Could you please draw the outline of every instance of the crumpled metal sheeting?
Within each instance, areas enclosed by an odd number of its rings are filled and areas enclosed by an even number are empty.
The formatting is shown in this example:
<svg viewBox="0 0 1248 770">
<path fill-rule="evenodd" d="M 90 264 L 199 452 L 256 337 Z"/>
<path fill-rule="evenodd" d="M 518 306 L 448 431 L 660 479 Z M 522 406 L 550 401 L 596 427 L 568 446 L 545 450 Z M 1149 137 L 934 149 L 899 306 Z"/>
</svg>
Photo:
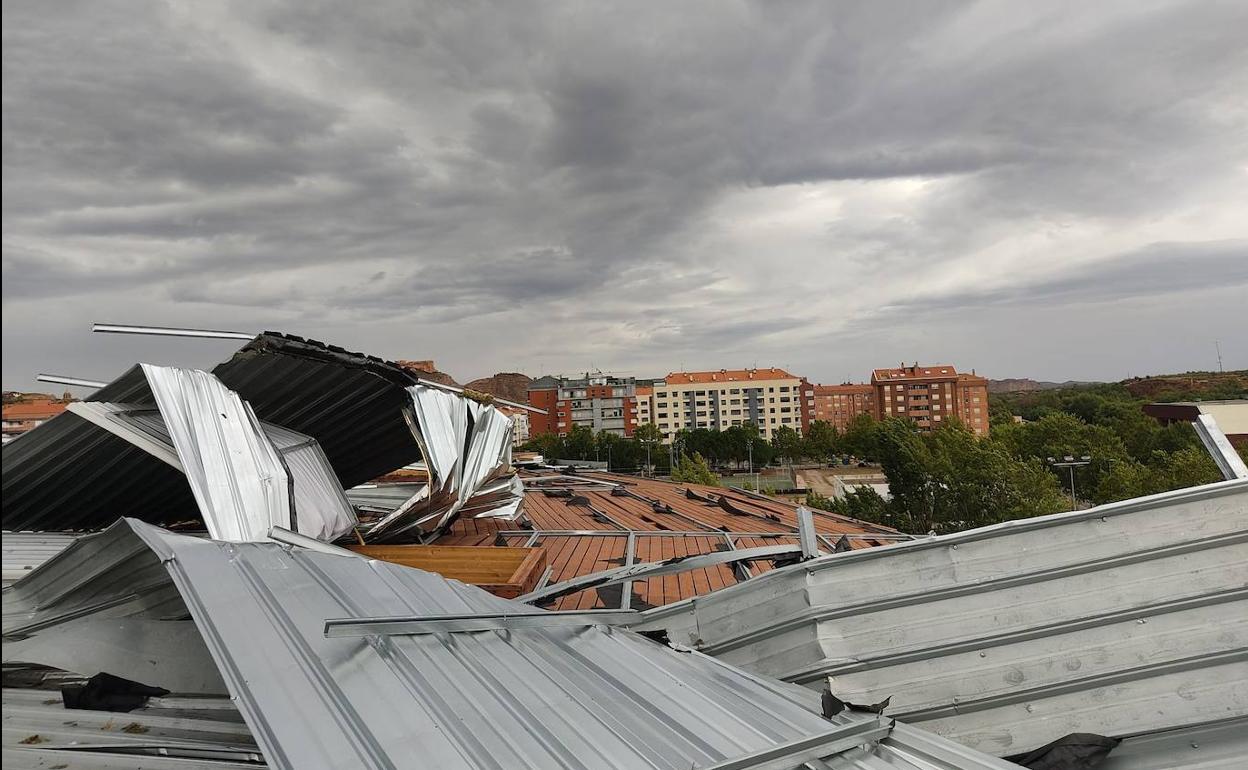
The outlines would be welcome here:
<svg viewBox="0 0 1248 770">
<path fill-rule="evenodd" d="M 770 683 L 703 656 L 677 652 L 630 632 L 598 626 L 370 637 L 325 637 L 324 620 L 334 617 L 364 617 L 510 611 L 518 605 L 440 576 L 379 561 L 261 543 L 220 543 L 181 536 L 127 519 L 99 536 L 114 556 L 138 544 L 152 549 L 183 597 L 269 765 L 276 767 L 605 768 L 694 769 L 861 721 L 876 722 L 876 716 L 846 712 L 826 721 L 779 683 Z M 95 552 L 79 544 L 14 588 L 29 603 L 42 594 L 93 591 L 77 578 Z M 1006 768 L 1012 765 L 984 759 L 982 763 L 947 764 L 882 761 L 865 766 L 877 770 L 904 768 Z M 116 576 L 97 575 L 121 594 L 133 569 L 127 561 L 101 559 L 112 563 Z"/>
<path fill-rule="evenodd" d="M 293 486 L 293 502 L 299 533 L 328 542 L 350 532 L 358 522 L 354 510 L 318 442 L 310 437 L 270 423 L 262 423 L 264 433 L 273 443 L 282 459 Z"/>
<path fill-rule="evenodd" d="M 71 404 L 68 413 L 31 432 L 20 448 L 4 448 L 4 527 L 63 529 L 106 526 L 124 515 L 166 524 L 201 518 L 213 536 L 222 539 L 262 539 L 274 523 L 290 529 L 293 515 L 302 534 L 329 540 L 351 531 L 357 519 L 323 453 L 313 439 L 288 429 L 258 421 L 247 403 L 206 372 L 140 364 L 121 378 L 132 404 L 89 400 Z"/>
<path fill-rule="evenodd" d="M 187 770 L 220 770 L 263 767 L 263 759 L 251 733 L 228 698 L 190 698 L 171 696 L 150 699 L 145 707 L 123 714 L 99 711 L 66 710 L 57 691 L 6 687 L 3 691 L 3 759 L 5 768 L 113 768 L 129 770 L 136 768 L 183 768 Z"/>
<path fill-rule="evenodd" d="M 131 524 L 135 519 L 122 519 L 102 532 L 77 538 L 68 547 L 4 590 L 2 596 L 3 615 L 2 630 L 6 638 L 32 635 L 43 629 L 90 617 L 186 618 L 189 613 L 180 595 L 169 580 L 167 570 L 160 562 L 161 555 L 133 535 Z"/>
<path fill-rule="evenodd" d="M 417 490 L 413 496 L 374 525 L 364 536 L 371 542 L 397 542 L 413 539 L 413 533 L 424 534 L 443 528 L 460 514 L 514 519 L 521 514 L 523 503 L 523 487 L 510 464 L 512 420 L 495 408 L 444 391 L 417 385 L 407 388 L 411 399 L 409 426 L 425 457 L 430 479 L 428 485 Z"/>
<path fill-rule="evenodd" d="M 211 537 L 222 540 L 250 541 L 263 539 L 274 525 L 294 529 L 291 505 L 291 480 L 274 445 L 268 440 L 250 407 L 212 375 L 203 371 L 141 365 Z"/>
</svg>

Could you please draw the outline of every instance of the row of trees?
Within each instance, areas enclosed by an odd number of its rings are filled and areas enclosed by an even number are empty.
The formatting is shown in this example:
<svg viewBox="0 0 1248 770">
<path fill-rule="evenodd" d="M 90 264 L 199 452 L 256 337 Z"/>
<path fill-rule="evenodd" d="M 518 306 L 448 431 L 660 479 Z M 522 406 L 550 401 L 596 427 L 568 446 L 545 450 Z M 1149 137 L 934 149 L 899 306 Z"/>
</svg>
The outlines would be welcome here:
<svg viewBox="0 0 1248 770">
<path fill-rule="evenodd" d="M 1051 466 L 1049 458 L 1090 456 L 1089 464 L 1075 470 L 1074 487 L 1081 504 L 1100 504 L 1219 480 L 1217 468 L 1188 424 L 1162 426 L 1140 410 L 1141 402 L 1114 385 L 1046 392 L 1034 399 L 992 396 L 992 435 L 980 439 L 955 420 L 932 432 L 920 432 L 912 421 L 896 418 L 880 422 L 861 414 L 842 431 L 825 422 L 815 421 L 804 436 L 784 426 L 768 442 L 752 423 L 719 431 L 700 429 L 678 432 L 674 449 L 661 443 L 663 435 L 651 424 L 639 426 L 634 437 L 626 438 L 577 427 L 567 437 L 538 436 L 526 446 L 549 457 L 609 461 L 613 470 L 638 471 L 649 462 L 656 473 L 689 482 L 715 483 L 712 468 L 744 468 L 751 458 L 755 468 L 781 462 L 828 461 L 851 457 L 879 464 L 888 480 L 891 498 L 887 501 L 868 487 L 835 501 L 812 493 L 809 504 L 915 533 L 945 532 L 1070 509 L 1070 472 Z"/>
</svg>

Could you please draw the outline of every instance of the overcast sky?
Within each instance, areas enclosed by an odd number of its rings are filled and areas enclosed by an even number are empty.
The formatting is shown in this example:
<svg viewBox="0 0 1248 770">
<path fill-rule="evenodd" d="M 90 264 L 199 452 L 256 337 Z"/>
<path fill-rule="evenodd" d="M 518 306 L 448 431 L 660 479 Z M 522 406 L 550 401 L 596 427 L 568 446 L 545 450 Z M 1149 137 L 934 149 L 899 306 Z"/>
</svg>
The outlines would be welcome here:
<svg viewBox="0 0 1248 770">
<path fill-rule="evenodd" d="M 1103 379 L 1216 366 L 1215 338 L 1229 368 L 1248 364 L 1248 2 L 1120 2 L 572 3 L 112 2 L 3 3 L 3 387 L 29 389 L 41 370 L 109 380 L 137 360 L 210 367 L 236 344 L 90 335 L 91 321 L 289 332 L 392 358 L 430 358 L 461 381 L 503 370 L 570 373 L 592 367 L 647 377 L 681 369 L 782 365 L 822 383 L 867 378 L 871 368 L 905 362 L 949 363 L 993 377 Z"/>
</svg>

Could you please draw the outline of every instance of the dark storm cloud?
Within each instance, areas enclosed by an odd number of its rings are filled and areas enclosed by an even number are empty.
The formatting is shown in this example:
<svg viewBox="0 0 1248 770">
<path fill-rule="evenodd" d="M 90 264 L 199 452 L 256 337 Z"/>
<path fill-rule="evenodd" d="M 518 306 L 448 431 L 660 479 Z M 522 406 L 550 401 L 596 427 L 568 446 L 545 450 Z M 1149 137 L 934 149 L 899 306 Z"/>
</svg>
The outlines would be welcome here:
<svg viewBox="0 0 1248 770">
<path fill-rule="evenodd" d="M 5 6 L 3 94 L 4 336 L 40 335 L 45 356 L 95 354 L 61 337 L 110 313 L 133 312 L 135 322 L 282 327 L 396 356 L 433 358 L 458 375 L 487 374 L 491 358 L 541 355 L 547 366 L 580 369 L 588 358 L 667 371 L 674 355 L 747 355 L 761 347 L 818 380 L 903 355 L 883 343 L 857 349 L 828 341 L 885 324 L 897 346 L 915 346 L 926 331 L 897 310 L 932 312 L 963 322 L 985 308 L 1063 303 L 1084 308 L 1134 295 L 1172 304 L 1188 293 L 1243 283 L 1244 210 L 1248 208 L 1248 58 L 1239 31 L 1248 26 L 1248 9 L 1241 3 L 1157 2 L 998 4 L 960 2 L 581 4 L 260 2 L 231 4 L 71 3 L 12 2 Z M 34 364 L 30 346 L 5 344 L 5 386 L 26 381 Z M 1091 347 L 1050 377 L 1095 375 L 1101 359 Z M 1159 318 L 1145 321 L 1161 347 L 1182 343 Z M 420 350 L 410 329 L 437 330 L 446 347 Z M 42 325 L 43 301 L 59 298 L 62 324 Z M 1189 309 L 1217 325 L 1223 304 Z M 981 369 L 1007 356 L 989 351 Z"/>
</svg>

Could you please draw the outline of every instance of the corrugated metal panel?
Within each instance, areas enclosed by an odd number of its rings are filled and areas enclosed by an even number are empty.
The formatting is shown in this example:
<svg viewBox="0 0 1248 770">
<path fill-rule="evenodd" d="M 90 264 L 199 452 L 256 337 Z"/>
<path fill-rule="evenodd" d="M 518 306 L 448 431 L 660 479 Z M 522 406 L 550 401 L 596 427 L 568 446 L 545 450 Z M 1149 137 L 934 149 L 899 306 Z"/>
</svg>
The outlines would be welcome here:
<svg viewBox="0 0 1248 770">
<path fill-rule="evenodd" d="M 93 401 L 71 404 L 69 419 L 47 424 L 48 430 L 34 430 L 21 447 L 4 450 L 4 527 L 16 529 L 102 527 L 126 514 L 161 524 L 200 519 L 217 538 L 233 540 L 262 540 L 273 525 L 291 527 L 295 507 L 299 532 L 328 540 L 350 531 L 356 518 L 322 452 L 312 439 L 285 428 L 259 422 L 248 405 L 212 375 L 202 371 L 143 365 L 137 368 L 152 403 L 140 405 Z M 95 462 L 110 470 L 113 477 L 101 476 Z M 136 387 L 130 395 L 140 397 Z"/>
<path fill-rule="evenodd" d="M 276 767 L 670 768 L 688 770 L 841 728 L 866 729 L 882 723 L 875 715 L 844 712 L 828 721 L 812 711 L 809 698 L 701 655 L 677 652 L 631 632 L 599 626 L 538 628 L 464 633 L 326 638 L 323 626 L 328 618 L 514 612 L 519 605 L 436 575 L 381 562 L 262 543 L 221 543 L 178 536 L 136 521 L 124 521 L 99 536 L 80 540 L 55 560 L 5 592 L 6 633 L 35 633 L 51 624 L 97 612 L 152 612 L 150 605 L 131 597 L 133 585 L 151 585 L 157 570 L 166 570 L 202 633 L 267 761 Z M 934 737 L 902 733 L 852 760 L 867 768 L 1006 768 L 1014 766 L 954 748 Z M 924 741 L 959 759 L 953 765 L 920 748 Z M 828 756 L 859 751 L 847 745 Z M 906 753 L 924 758 L 903 762 Z"/>
<path fill-rule="evenodd" d="M 2 536 L 2 571 L 0 575 L 5 586 L 25 576 L 32 570 L 62 551 L 80 535 L 76 533 L 38 532 L 6 532 Z"/>
<path fill-rule="evenodd" d="M 695 642 L 702 650 L 749 669 L 818 688 L 828 685 L 842 699 L 870 704 L 892 696 L 889 714 L 996 755 L 1026 752 L 1072 731 L 1121 736 L 1248 715 L 1248 482 L 1236 480 L 1138 499 L 1079 512 L 1018 521 L 948 536 L 830 556 L 768 573 L 741 585 L 650 613 L 644 627 L 665 627 L 674 640 Z"/>
<path fill-rule="evenodd" d="M 411 404 L 405 388 L 416 384 L 415 377 L 394 363 L 312 341 L 266 331 L 213 371 L 225 384 L 249 402 L 260 418 L 316 438 L 345 488 L 355 486 L 422 457 L 403 413 Z"/>
<path fill-rule="evenodd" d="M 99 528 L 123 516 L 170 524 L 180 516 L 188 520 L 198 519 L 198 508 L 184 474 L 176 468 L 153 460 L 148 453 L 117 436 L 102 430 L 78 415 L 66 412 L 2 447 L 2 494 L 3 528 L 18 530 L 67 530 Z"/>
<path fill-rule="evenodd" d="M 5 768 L 113 768 L 129 770 L 136 768 L 184 768 L 188 770 L 221 770 L 263 767 L 263 759 L 248 728 L 228 698 L 152 698 L 145 707 L 126 713 L 64 709 L 58 691 L 7 688 L 3 689 L 3 759 Z"/>
</svg>

